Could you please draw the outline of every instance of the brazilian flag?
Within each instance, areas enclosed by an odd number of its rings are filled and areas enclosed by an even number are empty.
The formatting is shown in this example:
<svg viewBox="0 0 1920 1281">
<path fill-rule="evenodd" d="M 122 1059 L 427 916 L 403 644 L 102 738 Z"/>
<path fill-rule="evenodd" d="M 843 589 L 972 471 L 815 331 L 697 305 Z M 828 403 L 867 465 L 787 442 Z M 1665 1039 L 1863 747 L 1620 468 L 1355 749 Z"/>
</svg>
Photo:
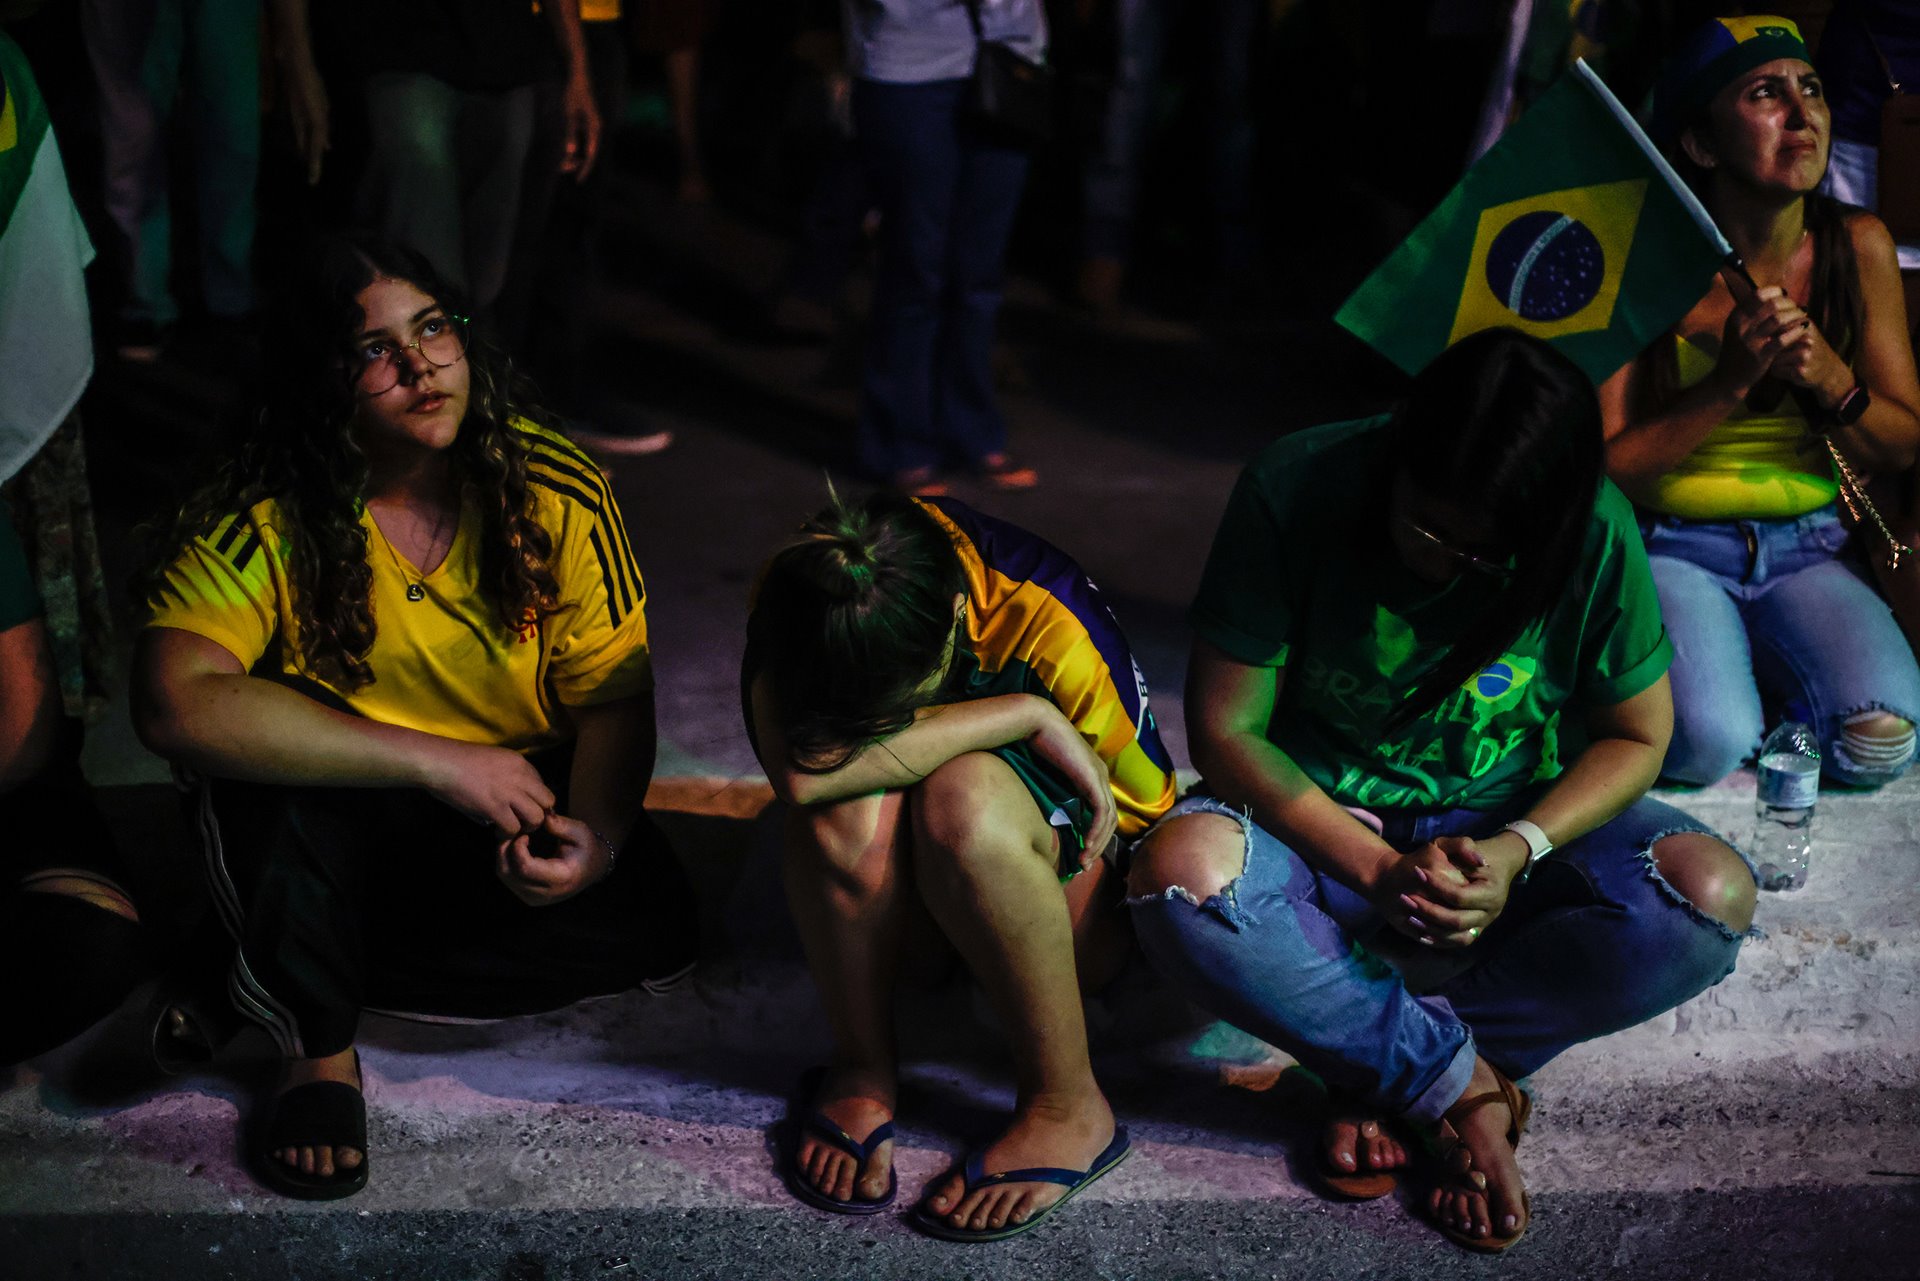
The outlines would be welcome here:
<svg viewBox="0 0 1920 1281">
<path fill-rule="evenodd" d="M 1441 203 L 1343 305 L 1336 320 L 1411 375 L 1459 338 L 1503 325 L 1549 340 L 1599 383 L 1629 361 L 1703 296 L 1728 250 L 1697 202 L 1584 63 L 1562 76 L 1462 179 Z"/>
</svg>

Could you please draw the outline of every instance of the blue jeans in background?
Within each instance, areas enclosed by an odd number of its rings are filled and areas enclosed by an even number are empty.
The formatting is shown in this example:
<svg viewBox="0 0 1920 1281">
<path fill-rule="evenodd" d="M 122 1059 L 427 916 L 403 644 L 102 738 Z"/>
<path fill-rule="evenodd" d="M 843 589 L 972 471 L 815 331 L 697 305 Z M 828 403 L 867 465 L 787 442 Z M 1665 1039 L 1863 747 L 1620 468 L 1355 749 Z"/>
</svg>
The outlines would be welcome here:
<svg viewBox="0 0 1920 1281">
<path fill-rule="evenodd" d="M 238 318 L 252 311 L 256 302 L 252 264 L 260 151 L 261 0 L 88 0 L 80 14 L 100 97 L 106 211 L 118 241 L 112 256 L 127 278 L 121 319 L 164 326 L 176 320 L 180 310 L 172 289 L 173 205 L 191 185 L 201 303 L 214 317 Z M 191 175 L 169 175 L 168 128 L 176 119 L 187 132 Z"/>
<path fill-rule="evenodd" d="M 1210 1013 L 1292 1055 L 1333 1089 L 1419 1123 L 1433 1123 L 1464 1093 L 1477 1053 L 1513 1078 L 1529 1075 L 1571 1045 L 1636 1025 L 1689 999 L 1732 973 L 1742 936 L 1689 904 L 1658 872 L 1650 850 L 1663 836 L 1709 830 L 1679 810 L 1645 797 L 1612 821 L 1555 851 L 1512 887 L 1506 908 L 1472 947 L 1455 955 L 1466 967 L 1418 995 L 1377 952 L 1398 939 L 1368 902 L 1229 806 L 1209 797 L 1191 796 L 1177 804 L 1162 823 L 1196 812 L 1223 813 L 1241 823 L 1248 840 L 1243 875 L 1198 905 L 1178 888 L 1129 900 L 1142 949 L 1158 971 Z M 1405 851 L 1444 835 L 1486 836 L 1525 811 L 1529 796 L 1499 811 L 1382 812 L 1385 840 Z"/>
<path fill-rule="evenodd" d="M 1888 712 L 1912 722 L 1920 712 L 1920 669 L 1888 605 L 1853 564 L 1841 557 L 1851 537 L 1831 505 L 1800 518 L 1703 523 L 1666 517 L 1643 521 L 1642 529 L 1674 654 L 1671 672 L 1676 725 L 1662 774 L 1673 781 L 1705 785 L 1727 775 L 1755 753 L 1772 717 L 1804 721 L 1815 731 L 1827 778 L 1848 785 L 1877 786 L 1899 776 L 1907 766 L 1869 770 L 1856 767 L 1841 742 L 1847 718 L 1866 712 Z"/>
<path fill-rule="evenodd" d="M 1005 254 L 1028 168 L 1027 152 L 992 142 L 969 125 L 962 112 L 967 80 L 896 84 L 855 80 L 851 102 L 857 140 L 882 217 L 880 255 L 858 421 L 858 463 L 880 479 L 925 466 L 970 466 L 1005 448 L 1005 425 L 993 398 L 992 348 L 1003 283 Z"/>
</svg>

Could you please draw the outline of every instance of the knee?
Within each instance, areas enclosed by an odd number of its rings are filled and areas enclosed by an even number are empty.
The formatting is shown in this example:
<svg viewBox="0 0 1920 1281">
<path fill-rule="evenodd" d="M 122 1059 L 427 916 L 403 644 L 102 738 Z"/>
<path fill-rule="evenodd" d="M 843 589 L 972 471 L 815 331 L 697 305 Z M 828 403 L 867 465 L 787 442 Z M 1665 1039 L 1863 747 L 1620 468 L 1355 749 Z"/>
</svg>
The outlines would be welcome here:
<svg viewBox="0 0 1920 1281">
<path fill-rule="evenodd" d="M 1034 822 L 1019 823 L 1033 807 L 1018 779 L 1002 761 L 985 753 L 969 753 L 947 762 L 911 791 L 910 806 L 913 818 L 916 856 L 933 866 L 959 870 L 963 875 L 1001 864 L 1009 857 L 1053 856 L 1050 831 L 1043 839 Z"/>
<path fill-rule="evenodd" d="M 1705 833 L 1689 832 L 1663 836 L 1652 846 L 1652 856 L 1662 878 L 1682 897 L 1699 910 L 1739 933 L 1751 927 L 1758 892 L 1753 875 L 1737 854 L 1725 843 Z"/>
<path fill-rule="evenodd" d="M 1717 782 L 1740 767 L 1756 746 L 1759 733 L 1738 717 L 1690 717 L 1684 722 L 1678 721 L 1661 771 L 1663 778 L 1686 785 L 1707 786 Z"/>
<path fill-rule="evenodd" d="M 1245 869 L 1247 833 L 1240 819 L 1224 814 L 1203 812 L 1184 815 L 1157 826 L 1134 850 L 1128 881 L 1128 894 L 1136 899 L 1177 894 L 1198 905 L 1219 894 Z"/>
<path fill-rule="evenodd" d="M 1840 781 L 1851 785 L 1873 787 L 1890 782 L 1904 772 L 1914 758 L 1916 742 L 1915 724 L 1911 721 L 1888 712 L 1870 711 L 1848 718 L 1842 725 L 1837 739 L 1829 748 L 1828 773 Z"/>
</svg>

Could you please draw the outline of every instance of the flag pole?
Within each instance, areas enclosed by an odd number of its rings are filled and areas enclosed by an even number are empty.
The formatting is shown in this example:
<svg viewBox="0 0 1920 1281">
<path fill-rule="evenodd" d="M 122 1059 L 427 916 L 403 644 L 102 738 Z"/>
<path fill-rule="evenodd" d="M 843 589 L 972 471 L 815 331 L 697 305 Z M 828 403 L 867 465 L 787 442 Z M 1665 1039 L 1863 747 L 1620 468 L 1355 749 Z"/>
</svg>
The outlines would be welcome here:
<svg viewBox="0 0 1920 1281">
<path fill-rule="evenodd" d="M 1750 289 L 1758 287 L 1745 264 L 1692 189 L 1684 182 L 1636 121 L 1584 59 L 1575 59 L 1573 73 L 1610 114 L 1641 151 L 1700 230 L 1720 251 L 1725 266 L 1738 274 Z"/>
<path fill-rule="evenodd" d="M 1683 181 L 1630 114 L 1583 59 L 1576 59 L 1573 71 L 1638 146 L 1702 232 L 1722 253 L 1724 267 L 1737 274 L 1750 291 L 1759 289 L 1742 257 L 1736 252 L 1691 188 Z M 1831 431 L 1816 433 L 1826 446 L 1840 479 L 1840 494 L 1857 526 L 1866 524 L 1862 516 L 1871 518 L 1888 545 L 1888 566 L 1896 571 L 1905 556 L 1916 552 L 1895 535 L 1868 496 L 1863 485 L 1831 437 Z M 1792 385 L 1789 389 L 1810 425 L 1825 417 L 1824 411 L 1808 389 Z"/>
</svg>

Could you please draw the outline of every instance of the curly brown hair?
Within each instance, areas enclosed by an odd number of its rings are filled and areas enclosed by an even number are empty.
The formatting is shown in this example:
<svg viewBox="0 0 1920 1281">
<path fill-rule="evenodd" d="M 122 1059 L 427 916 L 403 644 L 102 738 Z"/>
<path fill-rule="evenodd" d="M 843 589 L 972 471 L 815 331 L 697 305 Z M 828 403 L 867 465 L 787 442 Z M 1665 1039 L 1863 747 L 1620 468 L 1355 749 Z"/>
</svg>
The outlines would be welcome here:
<svg viewBox="0 0 1920 1281">
<path fill-rule="evenodd" d="M 377 278 L 408 282 L 454 314 L 463 312 L 459 295 L 415 250 L 372 235 L 352 234 L 328 238 L 304 259 L 283 303 L 269 315 L 273 352 L 290 372 L 271 381 L 254 428 L 237 453 L 186 501 L 142 571 L 144 596 L 156 597 L 168 566 L 190 539 L 208 535 L 221 520 L 271 498 L 283 514 L 300 666 L 348 693 L 375 679 L 368 660 L 375 638 L 367 530 L 361 521 L 370 469 L 354 434 L 353 337 L 365 323 L 357 296 Z M 468 409 L 449 454 L 465 498 L 476 502 L 482 518 L 478 579 L 502 629 L 511 631 L 558 608 L 558 584 L 549 566 L 553 537 L 533 516 L 527 476 L 528 447 L 510 426 L 516 420 L 542 421 L 528 386 L 499 349 L 470 334 L 465 348 L 471 376 Z"/>
</svg>

